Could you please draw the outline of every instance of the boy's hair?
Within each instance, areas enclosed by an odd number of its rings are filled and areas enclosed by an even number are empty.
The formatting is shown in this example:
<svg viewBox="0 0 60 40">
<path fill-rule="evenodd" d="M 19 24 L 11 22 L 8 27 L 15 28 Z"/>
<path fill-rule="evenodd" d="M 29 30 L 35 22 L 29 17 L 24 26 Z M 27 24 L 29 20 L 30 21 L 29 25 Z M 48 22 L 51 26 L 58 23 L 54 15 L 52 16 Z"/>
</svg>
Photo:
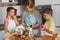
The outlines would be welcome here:
<svg viewBox="0 0 60 40">
<path fill-rule="evenodd" d="M 43 14 L 51 14 L 52 17 L 53 10 L 51 8 L 47 8 L 43 10 Z"/>
<path fill-rule="evenodd" d="M 17 9 L 16 9 L 12 7 L 8 7 L 7 10 L 7 16 L 9 11 L 10 12 L 13 8 L 15 11 L 15 16 L 17 13 Z"/>
</svg>

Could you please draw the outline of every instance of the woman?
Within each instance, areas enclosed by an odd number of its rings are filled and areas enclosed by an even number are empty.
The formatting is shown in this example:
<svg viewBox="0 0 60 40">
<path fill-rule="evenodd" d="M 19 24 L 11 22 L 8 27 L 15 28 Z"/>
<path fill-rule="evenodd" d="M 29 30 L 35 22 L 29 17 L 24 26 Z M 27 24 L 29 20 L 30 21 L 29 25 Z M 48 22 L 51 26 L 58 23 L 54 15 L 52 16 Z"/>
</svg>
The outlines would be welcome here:
<svg viewBox="0 0 60 40">
<path fill-rule="evenodd" d="M 26 28 L 29 32 L 30 28 L 33 28 L 33 34 L 35 30 L 36 31 L 38 32 L 38 26 L 41 22 L 42 24 L 42 19 L 40 13 L 36 10 L 35 9 L 33 6 L 33 3 L 30 1 L 28 1 L 25 6 L 26 7 L 26 11 L 24 11 L 22 16 L 22 20 L 23 26 L 24 24 Z M 37 34 L 37 33 L 36 32 L 36 34 Z M 39 32 L 39 34 L 40 34 L 40 33 Z"/>
</svg>

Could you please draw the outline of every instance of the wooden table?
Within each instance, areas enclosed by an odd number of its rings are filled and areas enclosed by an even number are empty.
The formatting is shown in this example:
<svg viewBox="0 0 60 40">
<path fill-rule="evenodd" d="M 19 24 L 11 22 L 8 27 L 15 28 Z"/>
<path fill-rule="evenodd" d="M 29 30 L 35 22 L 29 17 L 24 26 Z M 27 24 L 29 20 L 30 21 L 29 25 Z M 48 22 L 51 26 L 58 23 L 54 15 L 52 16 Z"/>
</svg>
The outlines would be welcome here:
<svg viewBox="0 0 60 40">
<path fill-rule="evenodd" d="M 46 36 L 42 36 L 36 37 L 35 35 L 32 39 L 38 40 L 36 39 L 43 40 L 53 40 L 53 37 L 51 36 L 44 35 Z M 12 37 L 14 35 L 19 35 L 17 34 L 21 35 L 20 34 L 16 32 L 16 33 L 11 34 L 10 37 Z M 27 37 L 24 38 L 27 40 L 31 40 L 31 38 Z M 7 40 L 9 38 L 8 36 Z M 17 39 L 16 38 L 16 40 L 17 40 Z"/>
<path fill-rule="evenodd" d="M 34 39 L 37 40 L 39 39 L 40 40 L 53 40 L 53 37 L 51 36 L 44 35 L 46 36 L 41 36 Z"/>
<path fill-rule="evenodd" d="M 44 40 L 53 40 L 53 37 L 51 36 L 46 36 L 48 35 L 44 36 L 41 36 L 41 39 Z"/>
</svg>

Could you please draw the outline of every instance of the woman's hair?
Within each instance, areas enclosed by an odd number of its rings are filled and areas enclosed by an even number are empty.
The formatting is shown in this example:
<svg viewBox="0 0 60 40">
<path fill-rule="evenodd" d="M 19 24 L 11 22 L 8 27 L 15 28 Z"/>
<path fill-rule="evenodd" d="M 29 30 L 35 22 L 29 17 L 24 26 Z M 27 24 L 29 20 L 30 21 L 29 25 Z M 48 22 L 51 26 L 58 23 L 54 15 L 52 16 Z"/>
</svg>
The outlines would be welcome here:
<svg viewBox="0 0 60 40">
<path fill-rule="evenodd" d="M 43 14 L 51 14 L 52 17 L 53 10 L 51 8 L 47 8 L 43 10 Z"/>
<path fill-rule="evenodd" d="M 15 16 L 17 13 L 17 9 L 16 9 L 12 7 L 8 7 L 7 10 L 7 16 L 9 11 L 10 12 L 13 8 L 15 11 Z"/>
<path fill-rule="evenodd" d="M 34 1 L 35 0 L 31 1 L 33 0 L 26 0 L 25 5 L 25 7 L 28 6 L 31 8 L 33 8 L 34 4 L 35 4 Z"/>
</svg>

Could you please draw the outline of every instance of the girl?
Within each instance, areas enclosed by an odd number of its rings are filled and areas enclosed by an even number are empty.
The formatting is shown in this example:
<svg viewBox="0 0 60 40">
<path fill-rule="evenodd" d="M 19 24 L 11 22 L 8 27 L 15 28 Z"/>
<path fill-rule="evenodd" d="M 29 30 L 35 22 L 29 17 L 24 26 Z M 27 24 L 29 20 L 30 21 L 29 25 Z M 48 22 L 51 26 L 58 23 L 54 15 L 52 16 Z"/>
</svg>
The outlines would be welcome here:
<svg viewBox="0 0 60 40">
<path fill-rule="evenodd" d="M 4 21 L 4 30 L 7 35 L 10 33 L 14 32 L 14 31 L 16 27 L 16 25 L 20 25 L 19 24 L 16 17 L 16 9 L 12 7 L 8 7 L 7 10 L 7 15 Z"/>
</svg>

